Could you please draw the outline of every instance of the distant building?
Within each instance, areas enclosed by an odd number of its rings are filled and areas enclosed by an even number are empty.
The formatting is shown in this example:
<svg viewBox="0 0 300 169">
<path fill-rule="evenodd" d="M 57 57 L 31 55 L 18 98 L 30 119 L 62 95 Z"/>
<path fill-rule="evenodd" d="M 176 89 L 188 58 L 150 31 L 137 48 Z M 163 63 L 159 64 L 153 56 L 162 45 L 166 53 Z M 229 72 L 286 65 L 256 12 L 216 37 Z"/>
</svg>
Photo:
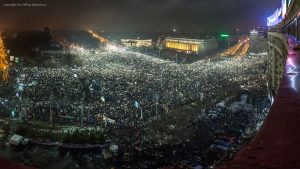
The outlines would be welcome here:
<svg viewBox="0 0 300 169">
<path fill-rule="evenodd" d="M 151 47 L 152 45 L 152 39 L 121 39 L 122 46 L 123 44 L 126 47 Z"/>
<path fill-rule="evenodd" d="M 217 43 L 216 39 L 212 38 L 213 39 L 196 39 L 182 38 L 166 37 L 165 40 L 165 48 L 168 49 L 175 50 L 181 52 L 198 54 L 201 53 L 206 53 L 217 49 L 218 46 Z"/>
<path fill-rule="evenodd" d="M 253 31 L 250 31 L 250 39 L 253 43 L 254 42 L 257 40 L 258 40 L 259 36 L 260 35 L 258 31 L 254 30 L 251 30 Z"/>
<path fill-rule="evenodd" d="M 70 53 L 70 50 L 67 50 L 63 48 L 60 44 L 54 43 L 50 43 L 52 44 L 40 45 L 35 48 L 35 51 L 39 53 L 41 57 L 48 56 L 61 56 L 66 55 Z"/>
<path fill-rule="evenodd" d="M 68 50 L 61 49 L 63 50 L 41 50 L 40 53 L 42 57 L 47 56 L 61 56 L 65 55 L 70 54 L 70 51 Z"/>
<path fill-rule="evenodd" d="M 50 28 L 47 26 L 46 26 L 41 30 L 48 33 L 52 32 L 51 31 Z"/>
</svg>

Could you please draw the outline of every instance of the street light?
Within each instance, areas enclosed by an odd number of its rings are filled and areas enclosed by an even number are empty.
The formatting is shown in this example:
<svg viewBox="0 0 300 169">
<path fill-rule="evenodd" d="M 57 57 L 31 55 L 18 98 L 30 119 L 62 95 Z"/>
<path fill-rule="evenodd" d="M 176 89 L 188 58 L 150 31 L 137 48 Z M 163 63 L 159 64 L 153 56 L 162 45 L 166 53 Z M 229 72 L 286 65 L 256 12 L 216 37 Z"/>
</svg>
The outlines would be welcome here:
<svg viewBox="0 0 300 169">
<path fill-rule="evenodd" d="M 143 112 L 142 107 L 141 107 L 139 102 L 135 101 L 134 104 L 135 107 L 140 109 L 140 119 L 143 119 Z"/>
<path fill-rule="evenodd" d="M 52 110 L 53 98 L 53 92 L 52 90 L 50 97 L 50 118 L 49 116 L 50 120 L 49 118 L 50 122 L 50 126 L 53 126 L 53 114 Z"/>
<path fill-rule="evenodd" d="M 83 93 L 83 97 L 81 99 L 82 103 L 81 110 L 80 125 L 82 127 L 83 127 L 83 123 L 84 109 L 84 103 L 85 93 Z"/>
<path fill-rule="evenodd" d="M 155 101 L 156 111 L 156 118 L 158 115 L 158 109 L 159 99 L 159 95 L 157 92 L 154 97 L 155 97 Z"/>
<path fill-rule="evenodd" d="M 199 86 L 200 84 L 197 80 L 196 85 L 196 94 L 198 100 L 199 97 Z"/>
</svg>

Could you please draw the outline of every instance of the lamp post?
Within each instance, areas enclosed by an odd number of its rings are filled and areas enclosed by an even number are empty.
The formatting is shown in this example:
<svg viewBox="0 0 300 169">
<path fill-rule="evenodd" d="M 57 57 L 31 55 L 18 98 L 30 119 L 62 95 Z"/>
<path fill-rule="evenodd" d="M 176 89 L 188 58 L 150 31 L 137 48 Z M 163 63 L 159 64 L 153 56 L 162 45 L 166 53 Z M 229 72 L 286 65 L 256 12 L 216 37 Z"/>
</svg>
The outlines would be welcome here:
<svg viewBox="0 0 300 169">
<path fill-rule="evenodd" d="M 80 123 L 80 127 L 83 127 L 83 123 L 84 109 L 84 103 L 85 93 L 83 93 L 83 97 L 81 99 L 82 105 L 81 106 L 81 110 Z"/>
<path fill-rule="evenodd" d="M 155 100 L 156 114 L 156 118 L 158 115 L 158 108 L 159 96 L 160 95 L 156 94 L 155 94 L 154 98 L 155 96 Z"/>
<path fill-rule="evenodd" d="M 143 118 L 143 111 L 141 106 L 139 107 L 141 112 L 141 116 L 140 117 L 142 121 Z"/>
<path fill-rule="evenodd" d="M 53 114 L 52 110 L 53 96 L 53 92 L 52 90 L 50 97 L 50 107 L 49 105 L 50 109 L 50 113 L 49 111 L 50 115 L 49 119 L 50 123 L 50 126 L 53 126 Z"/>
</svg>

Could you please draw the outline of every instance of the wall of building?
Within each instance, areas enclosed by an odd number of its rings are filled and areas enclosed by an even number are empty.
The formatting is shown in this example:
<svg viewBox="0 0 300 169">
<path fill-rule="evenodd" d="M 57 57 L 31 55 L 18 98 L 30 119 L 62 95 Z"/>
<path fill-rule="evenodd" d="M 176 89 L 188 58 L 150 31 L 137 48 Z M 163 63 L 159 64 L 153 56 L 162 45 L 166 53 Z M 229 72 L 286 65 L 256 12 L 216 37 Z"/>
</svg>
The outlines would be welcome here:
<svg viewBox="0 0 300 169">
<path fill-rule="evenodd" d="M 197 39 L 177 38 L 167 37 L 165 40 L 164 47 L 167 49 L 169 49 L 183 52 L 188 53 L 197 53 L 195 54 L 210 52 L 208 51 L 216 50 L 218 45 L 216 39 L 207 39 L 203 40 Z"/>
<path fill-rule="evenodd" d="M 268 35 L 269 52 L 268 55 L 268 66 L 267 71 L 268 76 L 269 88 L 273 95 L 275 96 L 276 94 L 282 79 L 284 71 L 286 58 L 287 56 L 288 46 L 287 41 L 288 43 L 288 39 L 286 35 L 282 33 L 273 32 L 269 32 Z"/>
<path fill-rule="evenodd" d="M 171 49 L 173 49 L 187 52 L 190 51 L 194 53 L 198 53 L 199 51 L 199 46 L 201 45 L 197 44 L 187 43 L 172 41 L 166 41 L 166 48 Z"/>
<path fill-rule="evenodd" d="M 121 39 L 122 46 L 123 44 L 126 47 L 151 47 L 152 45 L 152 39 L 142 39 L 144 40 L 138 39 Z"/>
</svg>

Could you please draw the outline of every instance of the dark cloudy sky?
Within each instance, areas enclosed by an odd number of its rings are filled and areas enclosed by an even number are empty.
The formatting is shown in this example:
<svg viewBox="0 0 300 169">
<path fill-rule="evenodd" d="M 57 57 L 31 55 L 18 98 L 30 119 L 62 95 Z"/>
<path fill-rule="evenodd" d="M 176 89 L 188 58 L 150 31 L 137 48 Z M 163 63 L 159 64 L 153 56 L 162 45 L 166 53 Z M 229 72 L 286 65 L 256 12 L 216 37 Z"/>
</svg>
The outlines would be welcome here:
<svg viewBox="0 0 300 169">
<path fill-rule="evenodd" d="M 17 29 L 36 29 L 48 25 L 53 28 L 57 28 L 74 29 L 90 27 L 100 30 L 166 30 L 175 27 L 180 30 L 195 30 L 206 29 L 223 30 L 237 28 L 244 30 L 250 29 L 254 26 L 264 26 L 267 16 L 272 14 L 279 5 L 281 0 L 0 0 L 1 4 L 0 9 L 0 27 L 11 27 Z M 21 3 L 25 2 L 32 3 L 44 3 L 48 7 L 4 7 L 5 3 Z"/>
</svg>

